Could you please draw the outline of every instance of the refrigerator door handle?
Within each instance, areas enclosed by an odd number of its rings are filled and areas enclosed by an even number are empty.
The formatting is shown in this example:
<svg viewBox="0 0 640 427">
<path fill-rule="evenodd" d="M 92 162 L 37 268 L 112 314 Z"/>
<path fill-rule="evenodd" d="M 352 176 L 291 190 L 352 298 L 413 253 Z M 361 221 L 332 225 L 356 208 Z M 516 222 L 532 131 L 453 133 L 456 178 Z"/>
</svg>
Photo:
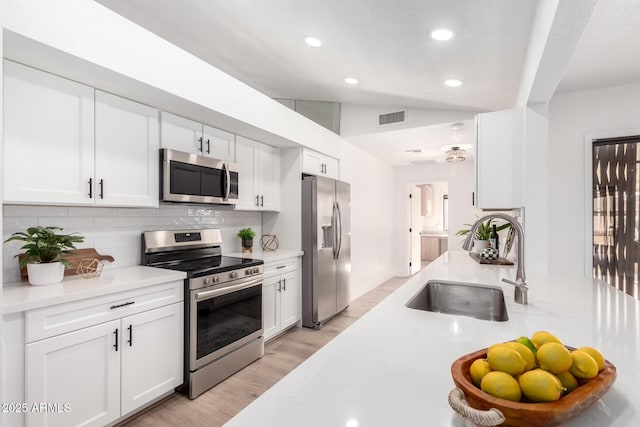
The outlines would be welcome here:
<svg viewBox="0 0 640 427">
<path fill-rule="evenodd" d="M 338 259 L 338 213 L 337 202 L 333 202 L 333 216 L 331 219 L 332 224 L 331 225 L 333 229 L 333 259 Z"/>
<path fill-rule="evenodd" d="M 340 255 L 342 242 L 342 220 L 339 202 L 335 202 L 336 207 L 337 217 L 336 223 L 337 227 L 336 231 L 337 241 L 336 246 L 337 244 L 336 257 L 334 258 L 338 259 Z"/>
</svg>

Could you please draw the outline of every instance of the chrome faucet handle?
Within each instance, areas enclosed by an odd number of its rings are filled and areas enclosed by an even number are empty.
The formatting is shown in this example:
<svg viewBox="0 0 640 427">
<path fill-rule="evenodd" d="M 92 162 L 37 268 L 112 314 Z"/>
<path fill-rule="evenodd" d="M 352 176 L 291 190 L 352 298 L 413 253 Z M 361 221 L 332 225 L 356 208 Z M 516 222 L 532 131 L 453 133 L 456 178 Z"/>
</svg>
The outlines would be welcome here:
<svg viewBox="0 0 640 427">
<path fill-rule="evenodd" d="M 502 281 L 509 284 L 513 285 L 515 287 L 514 292 L 514 299 L 516 303 L 526 305 L 528 304 L 528 287 L 526 283 L 521 283 L 504 278 L 503 277 Z"/>
</svg>

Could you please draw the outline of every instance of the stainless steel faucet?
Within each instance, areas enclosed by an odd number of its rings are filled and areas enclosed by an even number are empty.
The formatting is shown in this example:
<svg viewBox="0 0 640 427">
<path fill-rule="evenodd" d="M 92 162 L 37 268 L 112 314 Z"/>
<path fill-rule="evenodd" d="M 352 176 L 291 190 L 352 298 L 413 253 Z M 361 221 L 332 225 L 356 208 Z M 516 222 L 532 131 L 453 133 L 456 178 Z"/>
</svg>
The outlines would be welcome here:
<svg viewBox="0 0 640 427">
<path fill-rule="evenodd" d="M 518 251 L 517 270 L 515 281 L 506 279 L 502 279 L 503 282 L 511 284 L 515 286 L 514 298 L 516 303 L 528 305 L 528 294 L 527 296 L 528 287 L 526 282 L 524 248 L 524 230 L 518 221 L 512 216 L 501 213 L 496 213 L 484 216 L 478 219 L 472 226 L 462 246 L 465 250 L 469 251 L 473 245 L 473 241 L 479 225 L 490 219 L 502 219 L 510 223 L 516 231 L 518 244 L 517 251 Z"/>
</svg>

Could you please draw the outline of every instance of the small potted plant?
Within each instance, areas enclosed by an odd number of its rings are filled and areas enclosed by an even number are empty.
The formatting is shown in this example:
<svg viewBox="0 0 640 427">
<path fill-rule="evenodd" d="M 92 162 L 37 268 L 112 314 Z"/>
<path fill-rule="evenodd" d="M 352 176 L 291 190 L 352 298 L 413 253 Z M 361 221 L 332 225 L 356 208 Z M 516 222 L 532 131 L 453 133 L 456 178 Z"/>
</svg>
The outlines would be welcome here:
<svg viewBox="0 0 640 427">
<path fill-rule="evenodd" d="M 491 237 L 492 231 L 492 227 L 493 219 L 488 219 L 486 222 L 479 224 L 474 237 L 474 242 L 472 250 L 476 253 L 480 253 L 482 249 L 488 248 L 488 242 Z M 462 229 L 457 232 L 456 235 L 467 236 L 471 230 L 472 224 L 464 224 L 470 228 L 466 229 Z M 500 231 L 510 227 L 510 223 L 506 223 L 496 227 L 496 231 Z"/>
<path fill-rule="evenodd" d="M 84 237 L 73 235 L 56 234 L 56 230 L 63 230 L 58 227 L 44 227 L 38 226 L 29 228 L 24 232 L 13 233 L 5 242 L 16 241 L 21 241 L 26 243 L 20 248 L 25 250 L 24 257 L 20 261 L 20 268 L 27 267 L 29 283 L 33 285 L 46 285 L 59 283 L 63 280 L 65 267 L 71 266 L 70 262 L 62 258 L 62 254 L 72 253 L 76 249 L 75 244 L 83 242 Z"/>
<path fill-rule="evenodd" d="M 241 228 L 237 234 L 237 235 L 242 241 L 243 252 L 244 250 L 251 252 L 253 244 L 253 239 L 256 235 L 254 231 L 250 228 Z"/>
</svg>

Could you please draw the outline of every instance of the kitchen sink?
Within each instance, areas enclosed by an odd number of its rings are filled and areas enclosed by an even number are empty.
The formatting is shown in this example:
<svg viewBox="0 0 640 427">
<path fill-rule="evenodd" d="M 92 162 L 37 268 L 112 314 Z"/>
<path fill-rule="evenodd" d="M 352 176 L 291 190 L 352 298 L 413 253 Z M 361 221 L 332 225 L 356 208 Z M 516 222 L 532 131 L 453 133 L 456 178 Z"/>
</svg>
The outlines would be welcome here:
<svg viewBox="0 0 640 427">
<path fill-rule="evenodd" d="M 407 302 L 406 306 L 412 309 L 465 316 L 483 320 L 498 321 L 508 321 L 508 315 L 502 289 L 498 287 L 468 283 L 434 280 L 430 280 L 423 287 L 412 299 Z"/>
</svg>

